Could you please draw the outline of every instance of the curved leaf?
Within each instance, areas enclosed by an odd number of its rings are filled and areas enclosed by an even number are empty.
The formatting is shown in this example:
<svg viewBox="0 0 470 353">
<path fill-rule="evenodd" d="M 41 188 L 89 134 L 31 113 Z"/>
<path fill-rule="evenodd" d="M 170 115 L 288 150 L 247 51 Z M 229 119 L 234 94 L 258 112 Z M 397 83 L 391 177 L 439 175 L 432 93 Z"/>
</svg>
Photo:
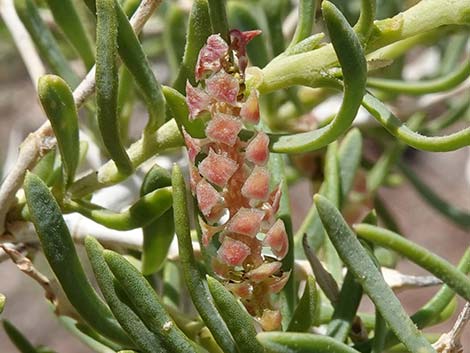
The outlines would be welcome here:
<svg viewBox="0 0 470 353">
<path fill-rule="evenodd" d="M 102 293 L 106 301 L 110 307 L 114 315 L 124 329 L 140 349 L 146 353 L 166 352 L 161 345 L 160 339 L 150 332 L 137 315 L 125 303 L 121 301 L 116 292 L 113 281 L 113 276 L 107 265 L 103 255 L 104 248 L 93 238 L 89 236 L 85 238 L 85 247 L 96 278 Z"/>
<path fill-rule="evenodd" d="M 343 261 L 362 286 L 364 290 L 372 300 L 391 329 L 404 344 L 411 353 L 435 353 L 435 351 L 418 330 L 408 316 L 398 300 L 384 280 L 381 274 L 374 263 L 344 220 L 341 214 L 327 198 L 317 194 L 314 199 L 319 214 L 326 231 L 328 235 Z"/>
<path fill-rule="evenodd" d="M 32 221 L 41 242 L 42 247 L 47 260 L 59 281 L 70 302 L 85 321 L 100 333 L 114 341 L 127 345 L 131 344 L 130 340 L 114 318 L 108 308 L 100 299 L 87 279 L 76 252 L 71 236 L 62 216 L 58 205 L 47 187 L 41 179 L 33 174 L 28 173 L 25 178 L 24 190 Z"/>
<path fill-rule="evenodd" d="M 38 84 L 38 93 L 41 104 L 50 122 L 56 137 L 62 160 L 66 185 L 70 185 L 73 181 L 78 164 L 80 148 L 79 143 L 79 137 L 78 116 L 71 89 L 63 79 L 57 76 L 51 75 L 45 75 L 40 78 Z"/>
<path fill-rule="evenodd" d="M 461 272 L 444 259 L 438 256 L 426 249 L 410 241 L 398 234 L 388 230 L 379 227 L 366 224 L 359 224 L 354 226 L 356 233 L 362 238 L 370 241 L 381 246 L 389 248 L 399 253 L 425 269 L 439 278 L 466 300 L 470 300 L 470 280 Z"/>
<path fill-rule="evenodd" d="M 272 152 L 297 153 L 310 151 L 318 149 L 330 143 L 336 139 L 349 128 L 356 115 L 361 103 L 365 91 L 365 87 L 367 71 L 366 62 L 363 50 L 357 37 L 345 18 L 334 5 L 327 1 L 322 2 L 322 9 L 332 42 L 334 48 L 337 55 L 343 72 L 344 88 L 344 97 L 340 108 L 334 120 L 326 126 L 322 128 L 308 132 L 290 135 L 285 135 L 271 138 Z"/>
</svg>

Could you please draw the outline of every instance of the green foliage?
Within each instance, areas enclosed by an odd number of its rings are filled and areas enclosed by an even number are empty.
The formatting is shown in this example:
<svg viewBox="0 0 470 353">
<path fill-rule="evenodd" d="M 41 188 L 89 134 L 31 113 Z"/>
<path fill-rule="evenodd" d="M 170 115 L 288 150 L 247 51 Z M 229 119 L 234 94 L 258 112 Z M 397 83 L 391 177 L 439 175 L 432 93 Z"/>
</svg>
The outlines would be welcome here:
<svg viewBox="0 0 470 353">
<path fill-rule="evenodd" d="M 467 87 L 470 69 L 467 50 L 470 0 L 448 1 L 444 7 L 441 0 L 415 1 L 217 0 L 194 0 L 190 7 L 170 0 L 112 0 L 56 1 L 14 0 L 14 9 L 20 18 L 16 25 L 24 28 L 46 69 L 34 86 L 48 123 L 20 145 L 19 161 L 0 189 L 7 238 L 35 263 L 35 252 L 42 252 L 60 286 L 48 294 L 62 324 L 95 352 L 196 353 L 325 353 L 381 353 L 392 348 L 417 353 L 439 351 L 420 330 L 448 320 L 454 315 L 458 296 L 470 301 L 470 249 L 464 253 L 458 267 L 403 236 L 380 189 L 408 182 L 428 206 L 462 229 L 470 228 L 470 212 L 459 207 L 442 190 L 433 190 L 407 162 L 408 147 L 431 152 L 456 151 L 470 145 L 470 102 L 461 87 Z M 407 315 L 380 267 L 395 267 L 405 257 L 443 282 L 436 294 L 413 315 Z M 441 54 L 434 72 L 415 82 L 402 79 L 417 46 L 426 45 Z M 241 208 L 264 213 L 255 234 L 230 228 Z M 50 352 L 49 348 L 35 347 L 5 318 L 3 328 L 20 353 Z M 246 196 L 248 170 L 267 171 L 267 183 L 256 185 L 254 192 L 268 184 L 266 195 L 259 198 Z M 325 120 L 316 119 L 319 105 L 339 92 L 342 100 Z M 252 141 L 261 136 L 267 143 L 255 152 L 271 156 L 259 162 L 247 159 Z M 291 186 L 300 181 L 309 184 L 316 193 L 298 200 L 291 195 Z M 207 182 L 207 172 L 223 179 L 228 158 L 237 167 L 228 183 Z M 314 199 L 296 230 L 297 203 Z M 230 144 L 230 125 L 211 132 L 211 126 L 222 121 L 236 125 L 236 144 Z M 375 311 L 367 315 L 358 309 L 363 296 L 371 298 Z M 378 124 L 355 122 L 361 105 Z M 242 206 L 226 210 L 216 208 L 230 198 Z M 397 104 L 399 95 L 408 95 L 412 110 Z M 85 264 L 75 244 L 84 245 L 91 268 Z M 240 247 L 222 249 L 227 237 Z M 219 161 L 203 169 L 212 152 Z M 18 50 L 28 62 L 23 44 L 18 42 Z M 4 309 L 6 298 L 0 293 L 0 314 Z M 428 102 L 423 95 L 443 92 Z M 282 220 L 282 229 L 273 229 L 275 221 Z M 31 221 L 38 236 L 29 236 Z M 233 255 L 235 266 L 222 258 Z M 322 324 L 325 334 L 312 333 Z M 142 106 L 149 117 L 142 124 Z M 250 261 L 237 263 L 237 255 Z M 207 198 L 210 212 L 202 208 Z M 91 285 L 96 282 L 102 295 Z"/>
</svg>

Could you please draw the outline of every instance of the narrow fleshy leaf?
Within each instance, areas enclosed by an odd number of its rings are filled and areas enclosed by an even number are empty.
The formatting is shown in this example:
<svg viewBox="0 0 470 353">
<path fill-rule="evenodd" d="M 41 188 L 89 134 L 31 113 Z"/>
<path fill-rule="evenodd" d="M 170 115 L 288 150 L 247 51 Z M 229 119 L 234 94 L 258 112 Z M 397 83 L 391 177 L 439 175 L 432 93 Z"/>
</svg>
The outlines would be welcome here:
<svg viewBox="0 0 470 353">
<path fill-rule="evenodd" d="M 175 224 L 175 229 L 178 240 L 178 245 L 181 262 L 181 266 L 185 282 L 193 303 L 205 323 L 224 352 L 231 353 L 237 353 L 237 349 L 232 336 L 225 323 L 217 310 L 211 297 L 206 283 L 194 255 L 191 239 L 189 219 L 186 196 L 186 186 L 182 172 L 178 166 L 174 165 L 172 172 L 172 186 L 174 190 L 173 200 L 174 217 L 177 221 Z"/>
<path fill-rule="evenodd" d="M 419 331 L 409 317 L 392 291 L 388 286 L 374 263 L 348 226 L 339 212 L 325 197 L 317 194 L 314 199 L 319 214 L 326 231 L 341 258 L 374 303 L 392 330 L 406 347 L 413 353 L 425 353 L 423 352 L 435 353 L 435 351 Z"/>
<path fill-rule="evenodd" d="M 96 90 L 97 118 L 103 143 L 118 169 L 122 174 L 127 175 L 131 174 L 133 170 L 132 164 L 121 140 L 120 133 L 119 122 L 117 112 L 118 76 L 117 57 L 117 33 L 118 29 L 117 12 L 115 0 L 97 0 L 97 27 L 96 31 L 97 37 L 96 82 Z"/>
<path fill-rule="evenodd" d="M 65 207 L 70 211 L 78 212 L 84 216 L 111 229 L 122 230 L 128 230 L 143 227 L 149 224 L 169 210 L 172 203 L 172 193 L 171 188 L 167 187 L 158 189 L 142 197 L 127 210 L 120 212 L 115 212 L 84 200 L 79 200 L 75 201 L 71 200 L 66 202 Z"/>
<path fill-rule="evenodd" d="M 143 235 L 142 264 L 142 273 L 147 276 L 160 270 L 164 264 L 171 244 L 174 237 L 174 221 L 172 208 L 170 208 L 154 221 L 142 228 Z M 155 165 L 146 175 L 142 184 L 141 191 L 141 195 L 147 194 L 157 189 L 164 187 L 171 186 L 171 175 L 167 170 L 157 165 Z"/>
<path fill-rule="evenodd" d="M 42 106 L 46 113 L 55 134 L 61 155 L 65 178 L 66 180 L 66 185 L 70 185 L 74 178 L 79 160 L 79 139 L 78 116 L 71 89 L 69 87 L 64 80 L 57 76 L 49 75 L 45 75 L 40 78 L 38 84 L 38 93 Z"/>
<path fill-rule="evenodd" d="M 59 45 L 46 24 L 40 16 L 38 8 L 33 0 L 15 0 L 15 6 L 17 13 L 30 35 L 41 56 L 47 63 L 53 73 L 59 75 L 73 88 L 79 83 L 79 79 L 76 73 L 71 68 L 67 60 L 61 50 Z"/>
<path fill-rule="evenodd" d="M 319 294 L 316 288 L 315 280 L 311 275 L 307 279 L 304 291 L 302 296 L 295 310 L 291 320 L 288 326 L 287 331 L 294 332 L 306 332 L 314 325 L 318 310 L 319 310 Z"/>
<path fill-rule="evenodd" d="M 121 285 L 139 316 L 149 330 L 156 334 L 161 341 L 163 346 L 170 352 L 178 351 L 191 352 L 197 353 L 195 346 L 181 331 L 170 317 L 163 306 L 160 299 L 148 282 L 139 272 L 136 268 L 120 255 L 112 251 L 104 250 L 103 255 L 106 262 L 119 283 Z"/>
<path fill-rule="evenodd" d="M 470 298 L 470 280 L 465 275 L 444 259 L 417 244 L 410 241 L 400 235 L 388 230 L 376 226 L 365 224 L 359 224 L 354 226 L 356 233 L 362 238 L 381 246 L 389 248 L 396 251 L 430 272 L 439 278 L 457 293 L 468 301 Z"/>
<path fill-rule="evenodd" d="M 32 221 L 41 242 L 42 248 L 50 266 L 54 272 L 70 302 L 85 321 L 92 327 L 105 336 L 128 346 L 132 342 L 113 317 L 109 309 L 101 300 L 87 279 L 78 257 L 69 231 L 61 214 L 60 208 L 45 184 L 36 176 L 30 173 L 26 175 L 24 187 L 28 206 L 30 211 Z"/>
<path fill-rule="evenodd" d="M 3 326 L 6 333 L 9 338 L 16 348 L 22 353 L 39 353 L 39 352 L 14 325 L 7 320 L 3 320 Z"/>
<path fill-rule="evenodd" d="M 269 353 L 323 353 L 327 352 L 342 353 L 357 353 L 359 352 L 343 343 L 337 341 L 329 337 L 308 333 L 276 332 L 264 332 L 258 334 L 257 338 Z"/>
<path fill-rule="evenodd" d="M 198 59 L 198 55 L 201 49 L 205 44 L 207 39 L 211 34 L 211 22 L 209 14 L 208 1 L 206 0 L 194 0 L 189 16 L 185 49 L 181 67 L 177 77 L 173 85 L 174 88 L 182 94 L 184 91 L 186 83 L 188 79 L 193 85 L 195 84 L 194 75 L 195 70 Z"/>
<path fill-rule="evenodd" d="M 207 278 L 209 289 L 217 307 L 234 338 L 240 351 L 244 351 L 252 353 L 263 353 L 264 349 L 263 348 L 256 339 L 256 331 L 253 320 L 249 314 L 228 290 L 214 278 L 208 276 Z"/>
<path fill-rule="evenodd" d="M 59 26 L 64 33 L 68 40 L 73 46 L 78 54 L 82 59 L 87 69 L 91 69 L 95 61 L 95 57 L 92 42 L 86 30 L 74 4 L 72 0 L 47 0 L 47 4 L 54 18 L 54 20 Z"/>
<path fill-rule="evenodd" d="M 167 351 L 162 347 L 161 340 L 151 332 L 147 328 L 138 316 L 127 304 L 121 301 L 115 289 L 113 275 L 107 265 L 103 255 L 104 248 L 93 238 L 87 237 L 85 240 L 85 247 L 96 278 L 102 293 L 106 301 L 110 307 L 114 315 L 124 329 L 136 344 L 143 352 L 152 353 L 158 350 L 165 353 Z"/>
<path fill-rule="evenodd" d="M 322 9 L 326 24 L 336 53 L 342 69 L 344 85 L 344 94 L 341 106 L 334 120 L 326 126 L 319 129 L 303 133 L 275 137 L 271 136 L 272 152 L 296 153 L 310 151 L 318 149 L 334 141 L 348 129 L 353 121 L 360 106 L 365 92 L 365 87 L 367 71 L 366 62 L 364 52 L 358 39 L 353 30 L 339 10 L 330 2 L 325 1 L 322 4 Z"/>
</svg>

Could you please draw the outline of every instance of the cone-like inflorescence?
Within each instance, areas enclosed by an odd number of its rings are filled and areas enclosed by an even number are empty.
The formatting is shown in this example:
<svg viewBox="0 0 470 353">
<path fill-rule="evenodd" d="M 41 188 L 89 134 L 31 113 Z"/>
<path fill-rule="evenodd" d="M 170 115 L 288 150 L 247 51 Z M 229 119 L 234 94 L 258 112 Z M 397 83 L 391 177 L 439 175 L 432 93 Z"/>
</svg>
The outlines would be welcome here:
<svg viewBox="0 0 470 353">
<path fill-rule="evenodd" d="M 270 300 L 271 294 L 279 292 L 288 280 L 289 273 L 281 270 L 281 260 L 287 255 L 288 241 L 283 221 L 276 218 L 280 197 L 279 186 L 270 191 L 270 176 L 266 167 L 269 157 L 269 137 L 263 132 L 258 130 L 250 140 L 242 141 L 238 135 L 244 125 L 255 130 L 259 120 L 258 92 L 253 88 L 250 92 L 245 86 L 245 69 L 247 65 L 246 45 L 259 31 L 242 32 L 233 29 L 230 33 L 231 45 L 227 44 L 219 35 L 211 35 L 200 52 L 195 71 L 198 86 L 194 87 L 187 83 L 186 97 L 191 119 L 207 119 L 205 139 L 197 139 L 184 132 L 185 139 L 191 166 L 191 190 L 196 199 L 201 215 L 199 220 L 202 230 L 204 247 L 214 240 L 219 245 L 216 257 L 212 259 L 213 269 L 230 291 L 240 298 L 251 315 L 256 316 L 265 330 L 279 329 L 281 318 L 280 313 Z"/>
</svg>

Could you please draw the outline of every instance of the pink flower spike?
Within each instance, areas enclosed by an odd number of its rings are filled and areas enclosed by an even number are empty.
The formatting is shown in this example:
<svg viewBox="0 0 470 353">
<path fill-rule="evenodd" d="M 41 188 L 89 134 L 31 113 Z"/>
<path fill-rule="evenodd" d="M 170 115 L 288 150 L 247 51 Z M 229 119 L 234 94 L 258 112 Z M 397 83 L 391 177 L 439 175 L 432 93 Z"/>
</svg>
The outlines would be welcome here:
<svg viewBox="0 0 470 353">
<path fill-rule="evenodd" d="M 274 274 L 280 269 L 282 265 L 281 262 L 275 262 L 265 263 L 254 269 L 248 272 L 246 275 L 249 279 L 255 282 L 261 282 L 268 278 Z"/>
<path fill-rule="evenodd" d="M 224 155 L 219 154 L 215 153 L 211 148 L 209 154 L 199 165 L 199 170 L 200 174 L 204 177 L 210 182 L 221 187 L 224 187 L 228 181 L 236 171 L 238 167 L 237 163 L 231 159 Z"/>
<path fill-rule="evenodd" d="M 184 130 L 184 127 L 183 130 L 183 135 L 187 149 L 189 160 L 194 164 L 197 154 L 201 151 L 201 147 L 200 140 L 196 139 L 195 139 Z"/>
<path fill-rule="evenodd" d="M 190 165 L 189 171 L 190 173 L 190 188 L 193 195 L 197 194 L 196 193 L 196 187 L 199 182 L 202 178 L 198 171 L 198 170 L 194 165 Z"/>
<path fill-rule="evenodd" d="M 278 185 L 276 189 L 271 193 L 269 200 L 272 208 L 272 212 L 275 214 L 278 210 L 280 205 L 280 201 L 282 194 L 282 192 L 281 185 Z"/>
<path fill-rule="evenodd" d="M 260 114 L 259 109 L 258 95 L 256 90 L 252 90 L 249 95 L 245 102 L 242 106 L 240 112 L 240 116 L 246 121 L 250 123 L 255 124 L 259 123 Z"/>
<path fill-rule="evenodd" d="M 251 251 L 249 247 L 244 243 L 226 236 L 223 241 L 217 253 L 220 260 L 230 266 L 241 266 L 246 258 L 250 255 Z"/>
<path fill-rule="evenodd" d="M 226 102 L 232 105 L 236 103 L 239 90 L 239 83 L 237 79 L 233 76 L 229 74 L 222 70 L 217 73 L 208 79 L 207 78 L 206 85 L 207 93 L 213 98 L 218 101 Z"/>
<path fill-rule="evenodd" d="M 230 232 L 236 233 L 252 237 L 255 237 L 258 231 L 265 214 L 265 212 L 257 209 L 240 208 L 238 212 L 234 215 L 226 229 Z"/>
<path fill-rule="evenodd" d="M 269 137 L 265 133 L 260 131 L 255 137 L 251 140 L 246 149 L 246 158 L 255 164 L 260 165 L 265 165 L 268 160 L 269 156 Z"/>
<path fill-rule="evenodd" d="M 232 146 L 237 142 L 238 134 L 242 128 L 242 122 L 237 118 L 227 114 L 219 113 L 215 115 L 214 119 L 210 120 L 206 128 L 206 136 L 213 141 L 225 144 Z"/>
<path fill-rule="evenodd" d="M 238 63 L 241 71 L 243 74 L 247 66 L 246 49 L 247 44 L 254 38 L 262 33 L 261 30 L 254 30 L 242 32 L 238 29 L 234 29 L 230 31 L 231 43 L 231 47 L 236 51 L 239 61 Z"/>
<path fill-rule="evenodd" d="M 190 114 L 190 119 L 193 120 L 198 117 L 201 112 L 207 110 L 208 106 L 210 102 L 210 97 L 202 89 L 193 87 L 187 80 L 186 87 L 186 100 Z"/>
<path fill-rule="evenodd" d="M 195 72 L 195 76 L 198 81 L 202 79 L 205 75 L 219 71 L 221 68 L 221 59 L 223 59 L 227 53 L 229 48 L 226 42 L 222 38 L 219 34 L 215 34 L 208 37 L 207 41 L 205 46 L 200 50 L 196 66 Z"/>
<path fill-rule="evenodd" d="M 264 201 L 268 200 L 269 192 L 269 179 L 270 179 L 268 171 L 262 167 L 256 166 L 250 176 L 246 180 L 241 190 L 242 195 L 248 199 L 252 199 Z"/>
<path fill-rule="evenodd" d="M 268 231 L 264 240 L 264 244 L 270 247 L 275 255 L 280 259 L 282 259 L 286 256 L 288 249 L 288 239 L 284 224 L 282 220 L 278 219 L 274 225 Z"/>
<path fill-rule="evenodd" d="M 221 197 L 215 188 L 203 178 L 196 186 L 196 195 L 199 209 L 200 209 L 204 216 L 208 216 L 216 205 L 222 201 Z"/>
</svg>

